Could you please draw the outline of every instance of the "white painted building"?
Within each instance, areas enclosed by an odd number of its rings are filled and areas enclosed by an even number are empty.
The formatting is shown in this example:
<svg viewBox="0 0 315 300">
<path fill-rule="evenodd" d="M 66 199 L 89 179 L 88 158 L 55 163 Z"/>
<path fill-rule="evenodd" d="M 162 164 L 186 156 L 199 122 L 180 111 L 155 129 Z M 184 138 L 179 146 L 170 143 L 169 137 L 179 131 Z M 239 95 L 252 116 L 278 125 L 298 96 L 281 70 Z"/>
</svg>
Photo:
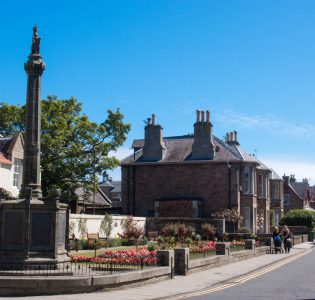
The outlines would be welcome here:
<svg viewBox="0 0 315 300">
<path fill-rule="evenodd" d="M 20 133 L 10 137 L 0 137 L 0 187 L 9 192 L 13 197 L 17 197 L 19 195 L 19 191 L 22 181 L 23 166 L 24 150 L 24 143 L 22 135 Z"/>
</svg>

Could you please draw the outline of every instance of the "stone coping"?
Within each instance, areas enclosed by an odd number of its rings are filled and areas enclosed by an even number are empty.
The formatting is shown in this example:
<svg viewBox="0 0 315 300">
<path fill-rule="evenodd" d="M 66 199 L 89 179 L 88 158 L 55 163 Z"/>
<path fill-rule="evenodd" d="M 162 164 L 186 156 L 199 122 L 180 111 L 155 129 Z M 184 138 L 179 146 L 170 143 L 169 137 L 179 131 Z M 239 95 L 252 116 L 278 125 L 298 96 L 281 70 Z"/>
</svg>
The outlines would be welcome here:
<svg viewBox="0 0 315 300">
<path fill-rule="evenodd" d="M 171 270 L 170 267 L 155 267 L 143 270 L 139 270 L 130 272 L 107 275 L 83 276 L 66 276 L 42 277 L 36 276 L 32 277 L 14 276 L 10 276 L 0 277 L 0 296 L 28 296 L 43 295 L 66 294 L 71 294 L 111 289 L 126 285 L 133 286 L 137 285 L 138 286 L 149 282 L 153 282 L 169 278 Z"/>
</svg>

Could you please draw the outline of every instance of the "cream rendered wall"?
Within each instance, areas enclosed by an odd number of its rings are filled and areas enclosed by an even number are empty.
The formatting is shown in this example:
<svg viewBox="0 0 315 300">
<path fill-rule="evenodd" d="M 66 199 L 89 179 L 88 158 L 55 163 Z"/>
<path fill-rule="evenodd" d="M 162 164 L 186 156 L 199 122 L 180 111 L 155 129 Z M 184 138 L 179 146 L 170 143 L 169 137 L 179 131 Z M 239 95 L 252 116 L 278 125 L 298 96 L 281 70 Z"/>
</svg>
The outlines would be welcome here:
<svg viewBox="0 0 315 300">
<path fill-rule="evenodd" d="M 0 187 L 1 187 L 11 192 L 14 197 L 18 197 L 19 193 L 19 188 L 14 186 L 13 187 L 13 183 L 14 165 L 10 165 L 0 164 Z M 13 163 L 15 158 L 22 160 L 23 160 L 24 156 L 24 152 L 23 143 L 21 136 L 22 135 L 19 135 L 14 144 L 12 151 L 10 155 L 10 159 Z M 23 167 L 22 166 L 21 173 L 21 179 L 22 177 Z"/>
<path fill-rule="evenodd" d="M 11 192 L 14 197 L 17 197 L 19 193 L 19 189 L 18 188 L 13 186 L 13 165 L 0 164 L 0 187 L 3 188 L 8 191 Z"/>
<path fill-rule="evenodd" d="M 86 220 L 87 228 L 87 233 L 99 233 L 100 236 L 101 237 L 106 237 L 100 232 L 99 232 L 101 223 L 105 215 L 100 215 L 78 214 L 70 214 L 69 221 L 70 227 L 74 225 L 74 233 L 76 238 L 86 238 L 86 234 L 82 236 L 79 230 L 79 225 L 80 219 Z M 121 224 L 121 222 L 125 220 L 128 216 L 120 215 L 112 215 L 113 223 L 113 229 L 111 233 L 110 238 L 118 237 L 118 233 L 122 234 L 123 230 Z M 145 229 L 146 217 L 133 217 L 133 220 L 137 222 L 139 227 Z"/>
</svg>

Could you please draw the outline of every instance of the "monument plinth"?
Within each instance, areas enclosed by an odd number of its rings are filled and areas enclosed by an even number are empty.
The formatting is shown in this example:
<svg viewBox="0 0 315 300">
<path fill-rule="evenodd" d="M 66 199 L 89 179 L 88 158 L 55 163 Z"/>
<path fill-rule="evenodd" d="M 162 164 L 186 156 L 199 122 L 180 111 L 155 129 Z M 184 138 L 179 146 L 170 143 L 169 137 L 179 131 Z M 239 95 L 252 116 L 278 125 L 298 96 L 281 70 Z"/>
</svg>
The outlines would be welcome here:
<svg viewBox="0 0 315 300">
<path fill-rule="evenodd" d="M 26 112 L 23 179 L 21 190 L 21 200 L 2 201 L 0 207 L 0 265 L 5 265 L 9 264 L 14 268 L 20 269 L 24 265 L 33 265 L 37 267 L 53 265 L 57 268 L 59 263 L 69 262 L 69 258 L 65 249 L 66 237 L 67 215 L 67 205 L 60 203 L 58 193 L 49 198 L 42 198 L 40 170 L 40 140 L 41 118 L 41 77 L 45 68 L 45 64 L 40 54 L 40 39 L 36 25 L 33 30 L 31 53 L 24 67 L 28 77 L 27 87 Z"/>
</svg>

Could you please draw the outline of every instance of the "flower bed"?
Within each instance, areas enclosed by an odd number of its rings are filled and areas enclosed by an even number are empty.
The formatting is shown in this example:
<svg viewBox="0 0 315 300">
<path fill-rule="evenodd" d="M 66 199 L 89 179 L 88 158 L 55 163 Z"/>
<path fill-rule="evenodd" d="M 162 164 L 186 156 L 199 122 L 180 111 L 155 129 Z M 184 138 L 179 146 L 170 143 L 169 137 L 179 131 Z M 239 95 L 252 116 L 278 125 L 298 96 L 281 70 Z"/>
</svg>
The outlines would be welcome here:
<svg viewBox="0 0 315 300">
<path fill-rule="evenodd" d="M 233 252 L 245 250 L 245 242 L 241 241 L 233 241 L 229 243 L 230 245 L 230 251 Z"/>
<path fill-rule="evenodd" d="M 207 256 L 211 255 L 215 255 L 216 242 L 210 241 L 198 241 L 200 242 L 195 242 L 190 245 L 190 255 L 191 259 L 195 259 L 204 258 Z"/>
<path fill-rule="evenodd" d="M 71 256 L 71 262 L 78 263 L 84 262 L 97 263 L 117 263 L 134 265 L 138 265 L 142 263 L 145 265 L 155 265 L 157 261 L 157 255 L 155 250 L 151 252 L 144 248 L 137 250 L 119 250 L 115 251 L 109 250 L 95 258 L 94 257 L 80 256 Z"/>
</svg>

